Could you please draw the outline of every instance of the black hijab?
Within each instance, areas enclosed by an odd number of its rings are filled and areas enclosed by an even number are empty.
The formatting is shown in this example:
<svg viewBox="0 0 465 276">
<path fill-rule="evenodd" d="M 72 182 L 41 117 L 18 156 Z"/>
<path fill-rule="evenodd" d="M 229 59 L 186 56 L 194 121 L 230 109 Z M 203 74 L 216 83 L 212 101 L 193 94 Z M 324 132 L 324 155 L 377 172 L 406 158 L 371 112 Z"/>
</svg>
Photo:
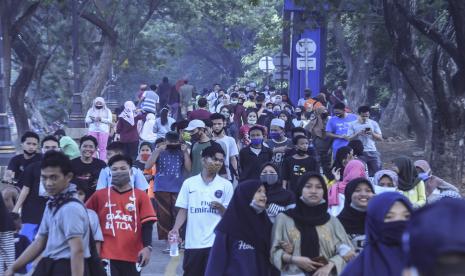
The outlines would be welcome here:
<svg viewBox="0 0 465 276">
<path fill-rule="evenodd" d="M 294 209 L 287 210 L 285 214 L 292 218 L 301 234 L 301 256 L 312 258 L 318 257 L 320 250 L 318 232 L 317 234 L 316 226 L 323 225 L 328 222 L 331 218 L 327 211 L 328 207 L 328 193 L 325 181 L 321 175 L 315 172 L 308 172 L 300 177 L 298 185 L 296 205 Z M 325 202 L 314 206 L 309 206 L 303 202 L 300 198 L 302 195 L 302 191 L 305 185 L 310 178 L 317 178 L 321 182 L 324 192 L 323 198 Z"/>
<path fill-rule="evenodd" d="M 3 198 L 0 195 L 0 232 L 6 232 L 15 231 L 15 228 L 14 223 L 11 216 L 10 215 L 8 210 L 5 205 Z"/>
<path fill-rule="evenodd" d="M 263 183 L 266 189 L 267 200 L 267 204 L 273 203 L 280 206 L 287 206 L 295 203 L 294 195 L 291 191 L 285 190 L 282 186 L 281 178 L 280 177 L 278 168 L 271 162 L 266 162 L 260 169 L 260 174 L 264 168 L 269 166 L 274 168 L 278 175 L 278 181 L 272 185 L 268 185 L 267 183 Z"/>
<path fill-rule="evenodd" d="M 398 157 L 400 158 L 396 158 L 392 161 L 396 166 L 399 170 L 398 177 L 398 188 L 403 191 L 409 191 L 413 189 L 420 181 L 421 179 L 417 177 L 417 173 L 414 164 L 409 158 L 405 157 Z"/>
<path fill-rule="evenodd" d="M 344 207 L 338 218 L 341 223 L 348 234 L 358 234 L 362 235 L 365 234 L 365 226 L 366 212 L 361 211 L 354 209 L 351 205 L 352 195 L 357 188 L 359 184 L 367 184 L 370 188 L 374 194 L 374 189 L 370 181 L 364 178 L 356 178 L 348 183 L 345 189 L 345 200 Z"/>
<path fill-rule="evenodd" d="M 255 194 L 262 184 L 259 180 L 246 180 L 246 181 L 239 183 L 225 213 L 216 228 L 216 230 L 228 235 L 234 239 L 241 240 L 253 246 L 256 250 L 261 252 L 267 256 L 269 256 L 272 225 L 265 210 L 258 214 L 250 205 Z"/>
</svg>

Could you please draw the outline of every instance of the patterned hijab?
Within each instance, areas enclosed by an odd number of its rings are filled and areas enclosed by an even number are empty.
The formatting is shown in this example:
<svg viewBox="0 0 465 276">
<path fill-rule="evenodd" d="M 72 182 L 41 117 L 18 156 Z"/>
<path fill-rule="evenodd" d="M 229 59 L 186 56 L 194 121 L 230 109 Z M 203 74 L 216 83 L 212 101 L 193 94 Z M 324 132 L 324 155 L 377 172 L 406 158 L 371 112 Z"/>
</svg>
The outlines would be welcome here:
<svg viewBox="0 0 465 276">
<path fill-rule="evenodd" d="M 124 110 L 120 113 L 119 117 L 126 121 L 132 126 L 134 126 L 135 122 L 134 116 L 135 114 L 136 107 L 132 101 L 126 101 L 124 104 Z"/>
</svg>

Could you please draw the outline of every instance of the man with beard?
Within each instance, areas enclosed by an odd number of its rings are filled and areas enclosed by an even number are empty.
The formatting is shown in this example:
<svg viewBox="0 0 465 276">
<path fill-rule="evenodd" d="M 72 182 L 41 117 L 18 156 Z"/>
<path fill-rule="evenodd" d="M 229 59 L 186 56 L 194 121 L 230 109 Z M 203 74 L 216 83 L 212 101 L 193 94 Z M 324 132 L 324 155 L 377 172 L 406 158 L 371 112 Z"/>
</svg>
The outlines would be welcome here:
<svg viewBox="0 0 465 276">
<path fill-rule="evenodd" d="M 41 154 L 37 153 L 37 149 L 39 144 L 40 139 L 37 133 L 29 131 L 26 131 L 21 138 L 21 144 L 23 152 L 22 154 L 17 155 L 11 159 L 9 163 L 4 177 L 4 181 L 10 183 L 17 180 L 17 185 L 20 189 L 23 185 L 21 182 L 21 177 L 25 169 L 28 165 L 37 161 L 41 160 Z"/>
<path fill-rule="evenodd" d="M 351 113 L 347 114 L 345 110 L 345 103 L 339 102 L 333 106 L 333 112 L 334 116 L 329 119 L 326 125 L 326 135 L 329 137 L 334 139 L 332 146 L 333 158 L 335 158 L 336 153 L 338 149 L 342 147 L 347 145 L 350 139 L 348 135 L 349 127 L 350 123 L 357 120 L 357 116 Z"/>
<path fill-rule="evenodd" d="M 225 134 L 226 119 L 225 116 L 219 113 L 213 113 L 210 117 L 212 124 L 213 137 L 212 139 L 216 142 L 220 144 L 225 153 L 225 160 L 224 164 L 226 169 L 227 175 L 227 179 L 231 181 L 233 179 L 232 174 L 237 178 L 238 174 L 238 167 L 237 160 L 239 153 L 237 145 L 234 138 L 226 135 Z"/>
<path fill-rule="evenodd" d="M 185 180 L 179 193 L 176 203 L 176 207 L 180 208 L 177 215 L 175 224 L 169 235 L 173 237 L 179 237 L 179 230 L 187 219 L 185 245 L 185 250 L 183 264 L 184 276 L 191 276 L 204 275 L 209 255 L 209 253 L 215 239 L 215 235 L 214 231 L 218 223 L 221 219 L 233 195 L 233 188 L 231 183 L 217 174 L 223 165 L 225 158 L 225 154 L 220 145 L 216 144 L 203 149 L 201 157 L 202 172 Z"/>
</svg>

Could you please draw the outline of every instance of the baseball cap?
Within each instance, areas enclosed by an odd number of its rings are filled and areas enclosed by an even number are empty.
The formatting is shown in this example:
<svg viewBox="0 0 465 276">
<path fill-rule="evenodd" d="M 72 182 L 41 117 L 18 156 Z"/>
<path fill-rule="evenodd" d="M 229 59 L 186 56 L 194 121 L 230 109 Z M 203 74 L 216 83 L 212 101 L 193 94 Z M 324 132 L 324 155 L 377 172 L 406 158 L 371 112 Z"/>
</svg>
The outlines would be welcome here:
<svg viewBox="0 0 465 276">
<path fill-rule="evenodd" d="M 270 126 L 278 126 L 284 129 L 285 128 L 285 124 L 284 120 L 277 118 L 276 118 L 272 120 L 270 124 Z"/>
<path fill-rule="evenodd" d="M 185 129 L 185 131 L 191 131 L 197 128 L 204 128 L 206 127 L 205 123 L 201 120 L 196 119 L 191 121 L 190 121 L 188 125 Z"/>
</svg>

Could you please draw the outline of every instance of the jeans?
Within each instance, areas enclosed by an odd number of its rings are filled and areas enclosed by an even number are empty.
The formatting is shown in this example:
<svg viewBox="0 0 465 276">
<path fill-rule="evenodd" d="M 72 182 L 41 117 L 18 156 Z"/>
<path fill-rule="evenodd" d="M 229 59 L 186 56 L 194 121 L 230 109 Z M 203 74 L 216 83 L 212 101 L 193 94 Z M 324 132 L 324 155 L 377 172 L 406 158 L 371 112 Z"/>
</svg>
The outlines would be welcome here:
<svg viewBox="0 0 465 276">
<path fill-rule="evenodd" d="M 327 137 L 323 139 L 319 137 L 314 137 L 313 142 L 314 146 L 319 157 L 320 166 L 322 167 L 325 176 L 329 178 L 332 177 L 331 168 L 331 153 L 330 155 L 331 144 L 332 140 L 331 139 Z"/>
<path fill-rule="evenodd" d="M 373 177 L 375 173 L 381 169 L 381 164 L 380 153 L 376 151 L 365 151 L 361 157 L 359 158 L 362 160 L 367 164 L 369 176 Z"/>
</svg>

